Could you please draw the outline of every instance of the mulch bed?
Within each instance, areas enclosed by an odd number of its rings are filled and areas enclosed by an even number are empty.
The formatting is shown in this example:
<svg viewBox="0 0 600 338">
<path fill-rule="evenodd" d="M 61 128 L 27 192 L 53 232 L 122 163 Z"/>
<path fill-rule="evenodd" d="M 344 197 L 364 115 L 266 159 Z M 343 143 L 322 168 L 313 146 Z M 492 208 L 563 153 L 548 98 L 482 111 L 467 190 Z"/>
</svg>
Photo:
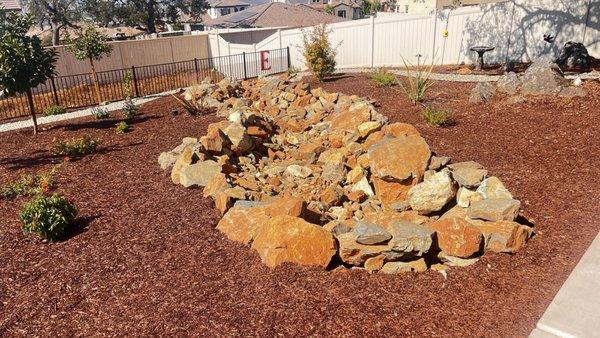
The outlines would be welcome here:
<svg viewBox="0 0 600 338">
<path fill-rule="evenodd" d="M 58 190 L 70 197 L 81 210 L 77 229 L 64 241 L 47 245 L 21 232 L 17 214 L 25 198 L 0 203 L 0 335 L 166 335 L 173 334 L 224 335 L 317 335 L 376 336 L 400 334 L 404 336 L 524 336 L 528 334 L 598 231 L 600 146 L 600 133 L 596 125 L 600 115 L 600 83 L 585 82 L 590 95 L 585 98 L 565 99 L 552 97 L 533 100 L 519 105 L 508 105 L 501 95 L 488 104 L 466 104 L 472 84 L 437 83 L 428 95 L 429 104 L 454 110 L 454 125 L 441 128 L 426 126 L 418 114 L 419 108 L 408 103 L 396 88 L 377 88 L 363 75 L 354 73 L 323 84 L 327 90 L 368 96 L 378 101 L 380 111 L 393 120 L 415 124 L 436 153 L 452 156 L 455 161 L 476 160 L 504 181 L 508 188 L 524 203 L 525 216 L 536 224 L 537 235 L 518 255 L 487 254 L 474 266 L 449 270 L 447 279 L 437 272 L 399 275 L 368 274 L 360 271 L 326 271 L 289 265 L 271 269 L 262 264 L 257 254 L 225 238 L 215 227 L 219 217 L 210 200 L 202 198 L 201 189 L 185 189 L 172 183 L 156 162 L 158 154 L 177 145 L 183 136 L 200 136 L 217 116 L 171 116 L 170 111 L 178 105 L 172 98 L 162 98 L 145 105 L 130 134 L 115 135 L 114 120 L 95 121 L 88 117 L 53 125 L 34 138 L 28 129 L 0 134 L 0 185 L 17 178 L 23 173 L 46 169 L 63 160 L 52 156 L 48 150 L 53 139 L 87 135 L 103 140 L 100 153 L 64 163 L 57 175 Z"/>
</svg>

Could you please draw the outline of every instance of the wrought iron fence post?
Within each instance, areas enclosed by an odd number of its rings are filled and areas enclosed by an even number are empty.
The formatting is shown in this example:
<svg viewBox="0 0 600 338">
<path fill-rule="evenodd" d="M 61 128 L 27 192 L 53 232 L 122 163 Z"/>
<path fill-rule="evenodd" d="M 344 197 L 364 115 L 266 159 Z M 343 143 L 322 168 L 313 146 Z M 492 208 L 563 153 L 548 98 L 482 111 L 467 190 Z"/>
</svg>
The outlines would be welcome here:
<svg viewBox="0 0 600 338">
<path fill-rule="evenodd" d="M 54 77 L 51 77 L 51 83 L 54 99 L 56 107 L 60 105 L 59 98 L 57 92 L 55 81 Z"/>
<path fill-rule="evenodd" d="M 133 82 L 134 82 L 135 96 L 137 97 L 141 96 L 139 94 L 139 90 L 138 85 L 136 73 L 135 66 L 132 66 L 131 68 L 132 72 Z"/>
<path fill-rule="evenodd" d="M 290 50 L 289 46 L 286 47 L 287 55 L 287 67 L 288 69 L 291 68 L 291 63 Z"/>
<path fill-rule="evenodd" d="M 198 83 L 200 83 L 199 73 L 198 60 L 197 58 L 194 58 L 194 65 L 195 69 L 196 81 Z"/>
<path fill-rule="evenodd" d="M 244 52 L 242 53 L 243 57 L 243 64 L 244 80 L 246 80 L 248 78 L 247 75 L 246 56 L 246 53 Z"/>
</svg>

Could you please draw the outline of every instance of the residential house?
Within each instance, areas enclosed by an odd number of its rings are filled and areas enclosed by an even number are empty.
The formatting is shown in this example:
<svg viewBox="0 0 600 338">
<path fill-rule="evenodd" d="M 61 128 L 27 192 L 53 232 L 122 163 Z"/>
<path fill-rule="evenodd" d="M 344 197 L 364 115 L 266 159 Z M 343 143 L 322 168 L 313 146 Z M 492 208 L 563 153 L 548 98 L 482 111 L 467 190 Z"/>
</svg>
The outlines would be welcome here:
<svg viewBox="0 0 600 338">
<path fill-rule="evenodd" d="M 458 7 L 476 5 L 499 2 L 503 2 L 508 0 L 394 0 L 395 12 L 415 14 L 425 13 L 429 13 L 437 9 L 442 9 L 452 7 Z"/>
<path fill-rule="evenodd" d="M 22 9 L 20 5 L 18 0 L 0 0 L 0 9 L 4 10 L 5 11 L 12 12 L 10 11 L 20 12 Z"/>
<path fill-rule="evenodd" d="M 250 3 L 240 0 L 215 0 L 210 2 L 209 3 L 209 8 L 207 11 L 208 16 L 212 19 L 216 19 L 216 18 L 238 12 L 247 9 L 250 5 Z"/>
<path fill-rule="evenodd" d="M 291 5 L 278 2 L 273 2 L 260 5 L 251 6 L 243 11 L 238 12 L 216 18 L 205 23 L 206 26 L 212 28 L 247 28 L 254 27 L 258 28 L 267 27 L 301 27 L 312 26 L 323 23 L 327 24 L 345 21 L 349 19 L 328 14 L 303 5 Z"/>
<path fill-rule="evenodd" d="M 363 17 L 362 8 L 360 0 L 274 0 L 272 1 L 295 5 L 302 5 L 343 18 L 352 19 L 359 19 Z"/>
</svg>

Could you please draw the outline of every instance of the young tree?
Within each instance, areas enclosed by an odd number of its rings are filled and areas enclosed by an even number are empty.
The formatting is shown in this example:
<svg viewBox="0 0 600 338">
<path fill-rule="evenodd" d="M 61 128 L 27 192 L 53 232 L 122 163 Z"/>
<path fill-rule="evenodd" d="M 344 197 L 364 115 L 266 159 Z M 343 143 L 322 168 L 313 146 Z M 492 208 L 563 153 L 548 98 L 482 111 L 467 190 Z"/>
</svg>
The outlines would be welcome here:
<svg viewBox="0 0 600 338">
<path fill-rule="evenodd" d="M 66 41 L 69 45 L 69 49 L 78 60 L 89 60 L 97 99 L 99 104 L 102 102 L 98 78 L 94 63 L 95 60 L 100 60 L 104 57 L 109 55 L 112 51 L 112 46 L 107 43 L 108 38 L 91 25 L 87 25 L 82 30 L 78 32 L 78 36 L 74 39 L 67 35 Z"/>
<path fill-rule="evenodd" d="M 0 91 L 4 91 L 7 95 L 13 95 L 26 93 L 30 112 L 34 126 L 33 131 L 37 135 L 37 123 L 33 98 L 32 89 L 40 84 L 45 82 L 55 75 L 54 66 L 56 59 L 55 51 L 51 49 L 43 49 L 39 38 L 35 36 L 31 37 L 26 35 L 27 31 L 33 24 L 33 20 L 31 16 L 26 16 L 13 13 L 8 15 L 5 21 L 0 21 Z"/>
<path fill-rule="evenodd" d="M 329 32 L 325 24 L 314 26 L 310 31 L 302 31 L 303 35 L 303 53 L 307 66 L 313 75 L 321 82 L 325 76 L 335 71 L 336 61 L 335 62 L 336 51 L 329 42 L 328 37 Z"/>
<path fill-rule="evenodd" d="M 121 10 L 122 14 L 129 13 L 129 18 L 137 23 L 146 27 L 146 30 L 148 34 L 156 33 L 156 23 L 166 17 L 169 21 L 176 22 L 175 17 L 181 13 L 191 16 L 192 18 L 199 19 L 201 14 L 205 13 L 209 6 L 207 0 L 124 0 L 124 4 Z"/>
</svg>

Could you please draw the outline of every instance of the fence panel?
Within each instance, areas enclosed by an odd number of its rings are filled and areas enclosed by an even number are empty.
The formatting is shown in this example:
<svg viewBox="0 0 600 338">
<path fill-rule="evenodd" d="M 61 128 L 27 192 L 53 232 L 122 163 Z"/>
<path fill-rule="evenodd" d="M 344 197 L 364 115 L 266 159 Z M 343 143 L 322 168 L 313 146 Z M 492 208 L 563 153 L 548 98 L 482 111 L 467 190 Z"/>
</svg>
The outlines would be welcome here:
<svg viewBox="0 0 600 338">
<path fill-rule="evenodd" d="M 97 72 L 101 98 L 102 101 L 118 101 L 124 99 L 128 95 L 133 97 L 150 95 L 193 85 L 208 77 L 215 81 L 219 81 L 225 77 L 244 79 L 284 72 L 289 68 L 288 48 L 267 50 L 262 59 L 261 52 L 253 52 L 231 55 L 144 66 Z M 98 104 L 98 100 L 90 73 L 65 76 L 60 76 L 46 82 L 33 89 L 34 103 L 38 114 L 51 105 L 60 105 L 70 109 L 79 108 Z M 0 97 L 0 119 L 6 119 L 29 115 L 26 95 L 19 95 L 15 97 Z M 130 78 L 129 89 L 124 80 Z"/>
</svg>

